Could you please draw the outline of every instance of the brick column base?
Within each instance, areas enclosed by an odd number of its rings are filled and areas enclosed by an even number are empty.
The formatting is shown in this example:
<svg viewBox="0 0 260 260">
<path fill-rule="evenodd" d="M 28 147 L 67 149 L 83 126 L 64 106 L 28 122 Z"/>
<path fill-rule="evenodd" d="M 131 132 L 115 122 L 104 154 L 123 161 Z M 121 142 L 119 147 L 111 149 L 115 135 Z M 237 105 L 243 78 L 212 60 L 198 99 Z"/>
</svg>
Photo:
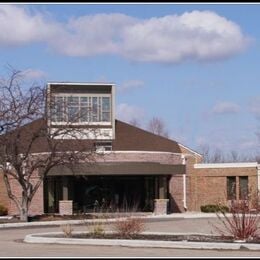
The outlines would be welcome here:
<svg viewBox="0 0 260 260">
<path fill-rule="evenodd" d="M 169 199 L 155 199 L 154 212 L 155 215 L 163 215 L 167 214 L 168 209 L 168 205 Z"/>
<path fill-rule="evenodd" d="M 59 201 L 59 214 L 62 215 L 72 215 L 73 213 L 73 201 L 71 200 L 63 200 Z"/>
</svg>

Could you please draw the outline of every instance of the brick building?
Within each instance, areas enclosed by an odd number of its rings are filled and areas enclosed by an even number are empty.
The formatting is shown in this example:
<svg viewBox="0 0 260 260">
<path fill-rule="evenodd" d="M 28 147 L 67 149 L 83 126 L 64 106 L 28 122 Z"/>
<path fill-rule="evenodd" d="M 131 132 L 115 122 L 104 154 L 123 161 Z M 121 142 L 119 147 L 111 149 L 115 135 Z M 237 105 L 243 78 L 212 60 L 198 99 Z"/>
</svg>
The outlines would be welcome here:
<svg viewBox="0 0 260 260">
<path fill-rule="evenodd" d="M 259 166 L 255 163 L 202 164 L 202 156 L 198 153 L 173 140 L 162 137 L 115 119 L 115 85 L 107 83 L 48 83 L 48 100 L 54 100 L 55 107 L 58 112 L 53 115 L 51 109 L 47 106 L 48 119 L 45 123 L 41 118 L 23 127 L 30 132 L 41 124 L 47 124 L 50 131 L 54 130 L 68 120 L 72 121 L 75 128 L 83 129 L 84 134 L 78 138 L 95 148 L 96 153 L 102 153 L 102 157 L 96 159 L 94 164 L 82 163 L 72 172 L 60 165 L 52 169 L 42 183 L 32 201 L 29 214 L 55 213 L 68 214 L 79 212 L 89 212 L 103 205 L 112 209 L 135 206 L 138 211 L 152 211 L 158 214 L 167 212 L 200 211 L 200 205 L 222 203 L 228 204 L 235 194 L 237 200 L 252 191 L 258 191 L 260 183 L 259 177 L 260 171 Z M 0 176 L 0 203 L 8 208 L 10 214 L 18 214 L 14 204 L 8 198 L 1 174 Z M 42 139 L 32 147 L 32 153 L 40 154 L 48 152 L 46 140 Z M 14 180 L 10 183 L 18 198 L 21 191 L 18 184 Z M 62 137 L 71 148 L 73 141 L 70 137 Z M 81 114 L 80 118 L 76 119 L 75 114 Z M 38 179 L 36 171 L 34 179 Z M 231 193 L 231 189 L 236 192 Z"/>
</svg>

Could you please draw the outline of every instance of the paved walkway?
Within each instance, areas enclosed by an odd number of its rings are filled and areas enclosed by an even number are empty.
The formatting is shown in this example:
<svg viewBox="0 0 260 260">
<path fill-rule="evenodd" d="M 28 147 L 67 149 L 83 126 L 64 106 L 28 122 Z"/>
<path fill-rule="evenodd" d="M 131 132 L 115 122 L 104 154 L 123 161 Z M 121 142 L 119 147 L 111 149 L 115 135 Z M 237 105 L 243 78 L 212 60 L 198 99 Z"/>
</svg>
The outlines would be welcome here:
<svg viewBox="0 0 260 260">
<path fill-rule="evenodd" d="M 131 248 L 115 246 L 91 246 L 69 245 L 45 244 L 31 244 L 23 243 L 22 241 L 26 234 L 46 232 L 61 232 L 61 227 L 26 227 L 28 228 L 4 229 L 0 230 L 0 257 L 81 257 L 215 257 L 259 257 L 260 253 L 259 251 L 244 251 L 240 250 L 236 251 L 195 250 L 177 249 L 140 248 Z M 147 220 L 147 231 L 182 232 L 193 232 L 208 233 L 214 230 L 212 227 L 212 223 L 216 224 L 217 220 L 216 218 L 203 218 L 195 219 L 173 218 L 159 218 Z M 78 225 L 73 227 L 76 230 L 89 230 L 89 225 Z M 111 225 L 107 225 L 106 229 L 111 231 Z"/>
</svg>

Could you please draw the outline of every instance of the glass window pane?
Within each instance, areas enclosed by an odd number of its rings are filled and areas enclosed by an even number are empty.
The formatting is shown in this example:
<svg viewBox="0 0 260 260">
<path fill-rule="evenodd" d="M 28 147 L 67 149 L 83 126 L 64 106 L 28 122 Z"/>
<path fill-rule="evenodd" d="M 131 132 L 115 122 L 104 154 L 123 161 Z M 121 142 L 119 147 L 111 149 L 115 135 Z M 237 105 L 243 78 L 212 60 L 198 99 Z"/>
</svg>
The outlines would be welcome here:
<svg viewBox="0 0 260 260">
<path fill-rule="evenodd" d="M 239 199 L 247 199 L 248 195 L 248 176 L 243 176 L 239 177 Z"/>
<path fill-rule="evenodd" d="M 68 121 L 71 122 L 76 122 L 80 121 L 78 120 L 79 118 L 79 114 L 78 116 L 79 111 L 78 107 L 68 107 Z"/>
<path fill-rule="evenodd" d="M 63 113 L 60 111 L 56 111 L 56 122 L 64 122 L 64 120 Z"/>
<path fill-rule="evenodd" d="M 110 111 L 110 98 L 108 97 L 103 97 L 102 100 L 102 110 L 107 112 Z"/>
<path fill-rule="evenodd" d="M 92 112 L 91 110 L 92 114 L 91 112 L 92 116 L 92 122 L 98 122 L 98 99 L 97 97 L 93 97 L 92 100 Z"/>
<path fill-rule="evenodd" d="M 103 112 L 102 115 L 102 121 L 107 122 L 111 121 L 110 120 L 110 113 L 108 112 Z"/>
<path fill-rule="evenodd" d="M 105 122 L 109 122 L 110 120 L 110 98 L 108 97 L 102 97 L 102 121 Z"/>
<path fill-rule="evenodd" d="M 227 199 L 229 200 L 236 199 L 236 177 L 234 176 L 230 176 L 232 177 L 227 177 Z"/>
<path fill-rule="evenodd" d="M 102 99 L 100 96 L 98 99 L 98 122 L 101 121 L 102 121 L 102 116 L 101 105 Z"/>
<path fill-rule="evenodd" d="M 89 102 L 88 97 L 80 97 L 80 105 L 83 106 L 89 106 Z"/>
<path fill-rule="evenodd" d="M 68 106 L 72 105 L 73 106 L 78 106 L 79 104 L 79 97 L 75 97 L 71 96 L 67 98 Z"/>
<path fill-rule="evenodd" d="M 87 107 L 81 107 L 80 114 L 80 121 L 83 122 L 88 122 L 89 120 L 89 113 L 90 115 L 89 110 L 89 108 Z"/>
<path fill-rule="evenodd" d="M 63 97 L 55 97 L 54 100 L 54 104 L 51 106 L 53 106 L 52 111 L 52 117 L 53 121 L 59 122 L 63 122 L 64 120 L 64 104 Z"/>
</svg>

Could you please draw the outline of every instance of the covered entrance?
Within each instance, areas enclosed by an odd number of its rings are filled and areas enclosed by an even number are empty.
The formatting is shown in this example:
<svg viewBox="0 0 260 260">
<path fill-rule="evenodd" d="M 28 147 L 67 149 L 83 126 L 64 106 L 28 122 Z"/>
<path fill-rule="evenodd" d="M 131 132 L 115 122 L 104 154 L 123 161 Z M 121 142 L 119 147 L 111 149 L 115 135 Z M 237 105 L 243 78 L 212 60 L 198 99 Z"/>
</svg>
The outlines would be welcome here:
<svg viewBox="0 0 260 260">
<path fill-rule="evenodd" d="M 146 175 L 130 176 L 115 175 L 109 176 L 53 176 L 47 177 L 44 183 L 45 203 L 45 213 L 59 213 L 59 200 L 73 200 L 73 212 L 76 213 L 99 212 L 133 211 L 152 212 L 154 209 L 154 199 L 161 197 L 168 197 L 168 185 L 167 176 L 144 176 Z"/>
<path fill-rule="evenodd" d="M 100 162 L 91 164 L 87 163 L 77 164 L 72 170 L 64 166 L 59 166 L 51 170 L 44 182 L 44 207 L 45 213 L 59 213 L 59 201 L 73 201 L 73 212 L 81 213 L 97 211 L 131 211 L 129 210 L 151 212 L 157 209 L 154 208 L 155 199 L 169 199 L 169 181 L 172 174 L 179 173 L 183 173 L 185 169 L 185 165 L 178 165 L 164 164 L 152 162 Z"/>
</svg>

